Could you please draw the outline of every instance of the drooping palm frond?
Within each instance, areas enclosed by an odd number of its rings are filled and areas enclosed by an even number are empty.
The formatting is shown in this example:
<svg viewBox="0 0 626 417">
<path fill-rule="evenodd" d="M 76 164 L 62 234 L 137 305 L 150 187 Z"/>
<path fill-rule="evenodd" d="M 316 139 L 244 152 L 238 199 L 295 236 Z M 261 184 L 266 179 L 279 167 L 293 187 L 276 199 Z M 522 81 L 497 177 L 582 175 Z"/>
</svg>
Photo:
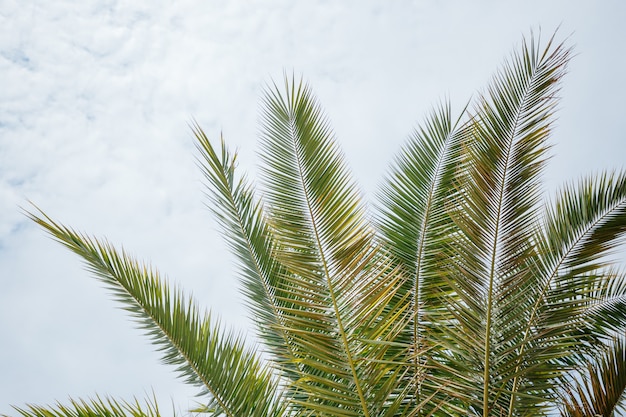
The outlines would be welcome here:
<svg viewBox="0 0 626 417">
<path fill-rule="evenodd" d="M 542 231 L 535 240 L 538 258 L 531 268 L 533 275 L 539 278 L 537 284 L 529 289 L 527 298 L 534 301 L 527 311 L 528 319 L 519 348 L 522 355 L 516 368 L 523 371 L 524 375 L 515 380 L 516 385 L 527 385 L 531 390 L 537 385 L 534 381 L 561 381 L 567 378 L 574 363 L 586 360 L 585 352 L 593 352 L 595 345 L 623 328 L 626 321 L 626 282 L 624 275 L 614 264 L 609 255 L 618 245 L 626 223 L 624 208 L 626 200 L 623 174 L 602 174 L 597 177 L 584 180 L 577 186 L 569 186 L 559 193 L 555 204 L 546 206 Z"/>
<path fill-rule="evenodd" d="M 547 307 L 550 311 L 551 328 L 558 323 L 574 323 L 574 317 L 580 319 L 575 324 L 577 328 L 585 327 L 595 337 L 606 337 L 608 332 L 619 331 L 626 318 L 626 295 L 622 277 L 611 272 L 616 260 L 613 253 L 626 238 L 626 173 L 606 173 L 584 179 L 577 185 L 566 186 L 561 192 L 553 207 L 547 209 L 543 239 L 540 240 L 542 272 L 546 280 L 542 289 Z"/>
<path fill-rule="evenodd" d="M 626 412 L 626 340 L 624 336 L 613 339 L 598 358 L 590 358 L 591 362 L 586 365 L 586 372 L 575 375 L 569 382 L 562 391 L 562 397 L 561 417 L 585 417 L 589 416 L 616 417 Z"/>
<path fill-rule="evenodd" d="M 88 270 L 111 289 L 114 296 L 133 317 L 162 353 L 164 363 L 175 366 L 180 377 L 201 389 L 200 395 L 208 396 L 210 401 L 206 408 L 215 416 L 280 416 L 284 411 L 284 404 L 280 398 L 279 383 L 268 368 L 260 362 L 258 356 L 246 347 L 242 338 L 231 332 L 226 331 L 206 313 L 202 313 L 191 298 L 187 297 L 177 288 L 171 289 L 155 270 L 144 264 L 139 263 L 124 252 L 118 252 L 109 243 L 90 238 L 60 224 L 41 213 L 26 213 L 30 218 L 45 229 L 54 238 L 82 258 Z"/>
</svg>

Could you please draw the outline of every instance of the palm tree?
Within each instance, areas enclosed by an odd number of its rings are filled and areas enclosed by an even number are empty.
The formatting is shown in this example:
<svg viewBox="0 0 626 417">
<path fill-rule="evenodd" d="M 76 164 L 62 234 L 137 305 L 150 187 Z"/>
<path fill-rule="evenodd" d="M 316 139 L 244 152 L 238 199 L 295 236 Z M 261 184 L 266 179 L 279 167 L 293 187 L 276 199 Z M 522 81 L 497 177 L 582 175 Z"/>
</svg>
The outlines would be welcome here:
<svg viewBox="0 0 626 417">
<path fill-rule="evenodd" d="M 198 307 L 192 298 L 162 279 L 157 271 L 104 241 L 80 233 L 35 210 L 27 215 L 80 257 L 96 277 L 107 284 L 182 379 L 198 387 L 207 402 L 198 410 L 214 416 L 542 416 L 559 411 L 573 416 L 578 403 L 603 403 L 608 416 L 624 398 L 623 336 L 626 331 L 626 278 L 614 254 L 626 231 L 626 173 L 607 172 L 566 185 L 552 201 L 543 199 L 541 183 L 560 85 L 572 50 L 550 39 L 545 46 L 531 35 L 494 76 L 487 89 L 455 117 L 447 103 L 437 107 L 409 139 L 392 166 L 373 210 L 368 208 L 350 176 L 327 120 L 307 85 L 286 77 L 284 89 L 270 85 L 263 100 L 260 195 L 251 182 L 236 170 L 236 157 L 223 142 L 216 148 L 196 123 L 193 127 L 212 210 L 222 226 L 226 241 L 239 259 L 242 287 L 263 346 L 262 355 Z M 16 408 L 22 416 L 159 415 L 157 406 L 149 400 L 147 406 L 100 398 L 74 401 L 68 406 Z M 590 366 L 592 395 L 583 379 L 590 359 L 619 367 L 616 379 L 605 379 L 605 391 L 595 389 L 607 375 Z M 618 349 L 622 354 L 610 356 L 606 349 Z"/>
</svg>

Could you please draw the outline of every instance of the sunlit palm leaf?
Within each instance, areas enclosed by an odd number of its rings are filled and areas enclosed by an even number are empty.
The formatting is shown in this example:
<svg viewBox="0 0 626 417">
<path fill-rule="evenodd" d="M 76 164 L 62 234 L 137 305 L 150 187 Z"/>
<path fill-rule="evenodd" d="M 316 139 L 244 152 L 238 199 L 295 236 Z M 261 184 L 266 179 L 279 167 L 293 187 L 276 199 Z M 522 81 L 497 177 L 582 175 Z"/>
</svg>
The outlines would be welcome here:
<svg viewBox="0 0 626 417">
<path fill-rule="evenodd" d="M 264 102 L 262 139 L 263 161 L 262 172 L 269 217 L 278 241 L 279 257 L 291 274 L 289 287 L 280 288 L 297 307 L 283 315 L 285 330 L 301 351 L 301 363 L 311 370 L 301 381 L 302 390 L 316 396 L 319 404 L 313 408 L 318 412 L 339 415 L 368 414 L 378 406 L 369 401 L 372 394 L 380 395 L 382 374 L 372 375 L 377 370 L 372 361 L 383 359 L 384 349 L 371 349 L 372 340 L 389 340 L 398 329 L 393 320 L 384 322 L 371 312 L 402 320 L 403 304 L 386 309 L 402 277 L 375 243 L 373 229 L 369 226 L 360 196 L 349 176 L 328 124 L 307 86 L 286 79 L 284 93 L 275 87 L 268 90 Z M 382 331 L 371 326 L 372 321 L 385 324 Z M 313 404 L 301 404 L 309 408 Z"/>
<path fill-rule="evenodd" d="M 99 241 L 78 233 L 52 220 L 44 214 L 27 213 L 29 217 L 45 229 L 57 240 L 82 258 L 88 270 L 111 289 L 115 297 L 134 318 L 163 354 L 163 361 L 167 364 L 175 365 L 179 374 L 185 381 L 201 388 L 201 394 L 208 394 L 211 399 L 210 408 L 214 410 L 214 415 L 241 416 L 279 416 L 284 410 L 278 395 L 278 385 L 267 368 L 260 363 L 257 355 L 247 349 L 242 338 L 224 330 L 207 314 L 200 311 L 193 301 L 176 288 L 172 290 L 156 271 L 144 264 L 140 264 L 125 253 L 116 251 L 109 243 Z"/>
<path fill-rule="evenodd" d="M 446 251 L 450 273 L 448 280 L 462 300 L 450 299 L 451 308 L 460 324 L 450 336 L 464 354 L 459 357 L 451 356 L 452 365 L 482 386 L 482 395 L 468 391 L 467 399 L 475 413 L 485 416 L 502 413 L 513 416 L 513 409 L 522 409 L 522 405 L 514 404 L 519 385 L 515 380 L 520 370 L 515 364 L 519 361 L 519 343 L 530 301 L 527 293 L 535 287 L 537 279 L 529 268 L 534 258 L 533 237 L 539 225 L 540 175 L 545 162 L 546 140 L 551 129 L 552 117 L 556 103 L 555 96 L 571 52 L 562 45 L 553 45 L 551 40 L 543 50 L 532 38 L 495 76 L 487 91 L 476 106 L 472 124 L 472 140 L 467 145 L 460 171 L 452 215 L 461 232 Z M 534 407 L 543 397 L 538 395 L 533 404 L 531 392 L 525 392 L 525 407 Z M 533 387 L 537 393 L 550 387 L 546 385 Z"/>
<path fill-rule="evenodd" d="M 282 367 L 283 375 L 295 380 L 303 376 L 297 364 L 298 356 L 294 353 L 289 336 L 284 330 L 282 315 L 284 309 L 294 308 L 293 302 L 279 289 L 288 284 L 289 274 L 274 255 L 275 240 L 263 213 L 260 203 L 254 201 L 252 188 L 243 177 L 238 179 L 235 175 L 236 155 L 231 155 L 222 142 L 220 155 L 216 152 L 206 135 L 199 126 L 194 125 L 193 130 L 196 137 L 201 157 L 199 161 L 208 183 L 209 207 L 224 227 L 225 240 L 241 261 L 242 275 L 247 302 L 260 334 L 277 365 Z"/>
</svg>

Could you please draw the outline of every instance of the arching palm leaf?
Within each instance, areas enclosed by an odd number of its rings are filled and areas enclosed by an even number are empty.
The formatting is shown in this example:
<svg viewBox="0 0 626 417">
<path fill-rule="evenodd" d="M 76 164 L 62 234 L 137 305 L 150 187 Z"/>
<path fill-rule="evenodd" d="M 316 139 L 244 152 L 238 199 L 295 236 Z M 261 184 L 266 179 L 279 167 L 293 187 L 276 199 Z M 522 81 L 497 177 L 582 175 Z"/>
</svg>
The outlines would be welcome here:
<svg viewBox="0 0 626 417">
<path fill-rule="evenodd" d="M 283 310 L 295 308 L 288 296 L 281 291 L 282 287 L 289 284 L 289 274 L 274 255 L 276 241 L 265 217 L 260 203 L 254 201 L 253 190 L 244 178 L 237 178 L 235 174 L 236 155 L 231 155 L 222 141 L 221 153 L 217 153 L 200 127 L 195 125 L 193 129 L 198 142 L 198 148 L 202 157 L 200 163 L 208 183 L 210 202 L 209 206 L 225 228 L 226 241 L 238 256 L 242 266 L 241 276 L 245 286 L 247 299 L 261 336 L 277 364 L 288 378 L 295 381 L 302 377 L 303 373 L 297 363 L 297 358 L 288 333 L 283 330 Z"/>
<path fill-rule="evenodd" d="M 284 411 L 284 404 L 280 399 L 278 384 L 267 367 L 260 362 L 256 354 L 245 347 L 242 338 L 224 330 L 207 314 L 203 314 L 191 299 L 187 297 L 177 288 L 171 289 L 155 270 L 136 261 L 124 252 L 119 252 L 106 242 L 102 242 L 80 234 L 52 220 L 44 214 L 39 215 L 28 213 L 29 217 L 45 229 L 58 241 L 83 258 L 88 270 L 109 287 L 115 297 L 136 320 L 152 341 L 163 354 L 163 360 L 166 364 L 175 365 L 180 376 L 187 382 L 199 387 L 202 395 L 208 395 L 210 402 L 207 409 L 213 410 L 213 415 L 240 416 L 280 416 Z"/>
<path fill-rule="evenodd" d="M 410 347 L 413 366 L 408 368 L 407 381 L 414 386 L 414 404 L 419 404 L 423 399 L 431 396 L 445 402 L 448 397 L 440 388 L 442 384 L 428 359 L 434 357 L 439 341 L 434 335 L 439 333 L 438 328 L 455 319 L 448 312 L 444 294 L 450 295 L 451 288 L 441 279 L 437 259 L 441 244 L 454 226 L 447 212 L 451 186 L 460 160 L 462 143 L 467 140 L 468 128 L 457 129 L 457 125 L 453 123 L 449 105 L 443 105 L 412 135 L 397 159 L 396 164 L 382 190 L 379 220 L 381 233 L 394 258 L 409 279 L 403 289 L 409 296 L 412 310 L 410 323 L 402 334 L 403 342 Z M 420 412 L 425 416 L 429 406 L 447 409 L 443 404 L 429 401 Z M 456 383 L 448 383 L 448 390 L 458 390 Z"/>
</svg>

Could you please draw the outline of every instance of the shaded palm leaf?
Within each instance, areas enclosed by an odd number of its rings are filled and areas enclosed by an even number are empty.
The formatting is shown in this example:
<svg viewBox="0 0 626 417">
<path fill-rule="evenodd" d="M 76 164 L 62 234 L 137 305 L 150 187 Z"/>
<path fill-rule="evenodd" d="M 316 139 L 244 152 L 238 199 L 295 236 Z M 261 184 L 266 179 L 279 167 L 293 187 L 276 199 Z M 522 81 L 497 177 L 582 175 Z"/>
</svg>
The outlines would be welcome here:
<svg viewBox="0 0 626 417">
<path fill-rule="evenodd" d="M 587 365 L 586 372 L 579 375 L 567 384 L 562 394 L 563 404 L 561 413 L 562 417 L 577 417 L 596 416 L 609 417 L 621 415 L 626 411 L 626 340 L 623 336 L 613 340 L 600 356 Z"/>
</svg>

